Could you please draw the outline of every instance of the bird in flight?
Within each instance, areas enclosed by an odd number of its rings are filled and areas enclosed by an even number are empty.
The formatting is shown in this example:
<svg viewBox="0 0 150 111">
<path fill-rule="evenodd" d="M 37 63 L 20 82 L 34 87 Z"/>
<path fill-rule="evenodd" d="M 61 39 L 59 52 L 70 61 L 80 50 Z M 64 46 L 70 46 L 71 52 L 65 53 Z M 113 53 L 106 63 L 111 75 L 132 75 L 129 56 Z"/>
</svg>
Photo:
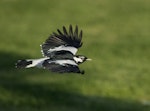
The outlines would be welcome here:
<svg viewBox="0 0 150 111">
<path fill-rule="evenodd" d="M 43 55 L 43 58 L 37 59 L 30 59 L 18 60 L 16 64 L 16 68 L 28 68 L 35 67 L 47 69 L 53 72 L 62 73 L 77 73 L 84 74 L 84 70 L 80 70 L 78 66 L 87 60 L 91 60 L 92 59 L 88 59 L 86 56 L 80 55 L 76 55 L 76 54 L 78 50 L 82 45 L 82 29 L 79 33 L 78 28 L 78 26 L 77 25 L 73 31 L 72 25 L 70 25 L 69 28 L 68 32 L 66 28 L 66 27 L 63 26 L 63 30 L 61 31 L 58 29 L 57 28 L 57 33 L 55 32 L 52 33 L 48 38 L 41 46 L 41 51 Z"/>
</svg>

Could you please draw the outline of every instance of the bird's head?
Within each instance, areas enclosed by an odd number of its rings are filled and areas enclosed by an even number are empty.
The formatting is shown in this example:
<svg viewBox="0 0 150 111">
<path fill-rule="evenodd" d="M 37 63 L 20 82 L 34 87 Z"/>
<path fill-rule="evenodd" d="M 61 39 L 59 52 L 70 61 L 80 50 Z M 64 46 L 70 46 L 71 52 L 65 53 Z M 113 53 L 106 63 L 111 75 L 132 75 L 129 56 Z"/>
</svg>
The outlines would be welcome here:
<svg viewBox="0 0 150 111">
<path fill-rule="evenodd" d="M 77 55 L 73 58 L 77 64 L 84 63 L 82 62 L 93 60 L 91 59 L 90 59 L 82 55 Z"/>
</svg>

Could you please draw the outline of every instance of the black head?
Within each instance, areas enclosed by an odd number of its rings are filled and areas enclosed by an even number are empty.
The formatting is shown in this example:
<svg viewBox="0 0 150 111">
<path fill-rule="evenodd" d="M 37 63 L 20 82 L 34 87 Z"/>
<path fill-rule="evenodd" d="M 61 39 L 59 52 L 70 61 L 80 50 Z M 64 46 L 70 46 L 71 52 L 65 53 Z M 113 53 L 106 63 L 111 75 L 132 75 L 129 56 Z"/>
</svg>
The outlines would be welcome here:
<svg viewBox="0 0 150 111">
<path fill-rule="evenodd" d="M 78 65 L 79 64 L 82 63 L 88 60 L 92 60 L 82 55 L 76 55 L 74 58 L 74 59 Z"/>
</svg>

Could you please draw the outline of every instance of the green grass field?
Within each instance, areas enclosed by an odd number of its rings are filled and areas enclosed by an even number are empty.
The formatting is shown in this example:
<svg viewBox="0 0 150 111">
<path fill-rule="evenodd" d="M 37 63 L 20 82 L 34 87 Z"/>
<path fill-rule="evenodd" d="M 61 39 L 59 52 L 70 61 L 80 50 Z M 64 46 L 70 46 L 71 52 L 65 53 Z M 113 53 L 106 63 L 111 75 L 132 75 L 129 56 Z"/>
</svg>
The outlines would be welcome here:
<svg viewBox="0 0 150 111">
<path fill-rule="evenodd" d="M 0 111 L 150 111 L 150 1 L 146 0 L 94 0 L 77 0 L 73 1 L 67 0 L 62 1 L 58 0 L 0 0 Z M 58 28 L 62 28 L 63 25 L 68 26 L 71 24 L 75 27 L 76 23 L 83 32 L 83 40 L 84 44 L 77 54 L 82 54 L 94 60 L 83 64 L 79 67 L 85 70 L 85 75 L 73 74 L 58 74 L 52 73 L 46 70 L 34 68 L 32 69 L 23 69 L 19 70 L 14 68 L 14 64 L 18 59 L 31 58 L 38 58 L 42 57 L 39 45 L 45 41 L 49 35 Z"/>
</svg>

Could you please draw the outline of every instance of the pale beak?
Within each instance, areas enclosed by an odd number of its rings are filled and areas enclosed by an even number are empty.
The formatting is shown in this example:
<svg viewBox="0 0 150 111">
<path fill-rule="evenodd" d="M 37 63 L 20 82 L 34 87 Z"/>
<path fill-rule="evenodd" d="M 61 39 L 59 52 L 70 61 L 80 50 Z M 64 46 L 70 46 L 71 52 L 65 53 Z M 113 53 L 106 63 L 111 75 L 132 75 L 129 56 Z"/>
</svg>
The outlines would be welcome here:
<svg viewBox="0 0 150 111">
<path fill-rule="evenodd" d="M 93 59 L 88 58 L 85 60 L 91 61 Z"/>
</svg>

